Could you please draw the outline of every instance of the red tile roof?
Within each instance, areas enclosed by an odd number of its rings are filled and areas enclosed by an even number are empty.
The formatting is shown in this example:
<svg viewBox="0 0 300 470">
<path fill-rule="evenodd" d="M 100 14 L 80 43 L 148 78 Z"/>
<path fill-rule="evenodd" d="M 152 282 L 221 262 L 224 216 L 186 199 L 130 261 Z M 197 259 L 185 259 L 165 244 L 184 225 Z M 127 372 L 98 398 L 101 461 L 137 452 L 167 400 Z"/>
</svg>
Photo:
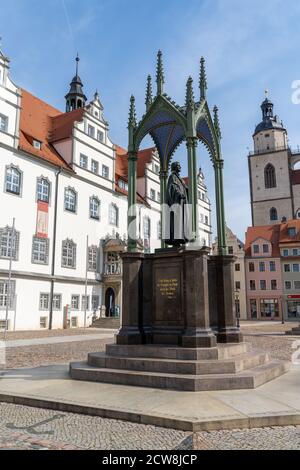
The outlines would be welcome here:
<svg viewBox="0 0 300 470">
<path fill-rule="evenodd" d="M 291 177 L 292 185 L 295 185 L 300 184 L 300 169 L 298 170 L 293 170 L 292 173 Z"/>
<path fill-rule="evenodd" d="M 22 95 L 20 119 L 20 135 L 19 148 L 24 151 L 60 167 L 71 170 L 70 166 L 64 160 L 55 149 L 49 141 L 49 139 L 52 129 L 52 121 L 54 117 L 62 115 L 60 111 L 34 96 L 25 90 L 22 90 Z M 41 141 L 41 149 L 36 149 L 33 145 L 33 140 Z"/>
<path fill-rule="evenodd" d="M 280 224 L 275 225 L 261 226 L 252 227 L 248 227 L 246 234 L 245 251 L 246 256 L 251 256 L 251 246 L 254 241 L 260 238 L 264 239 L 272 243 L 272 256 L 276 257 L 280 256 L 279 244 Z"/>
<path fill-rule="evenodd" d="M 82 121 L 84 112 L 84 108 L 80 108 L 67 113 L 61 114 L 52 118 L 52 129 L 50 135 L 50 141 L 53 142 L 59 141 L 71 137 L 74 125 L 74 122 L 78 121 Z"/>
<path fill-rule="evenodd" d="M 300 220 L 294 219 L 296 220 L 290 220 L 285 223 L 280 224 L 280 238 L 279 242 L 282 243 L 287 243 L 300 242 Z M 288 228 L 292 228 L 293 227 L 297 228 L 296 229 L 296 235 L 291 237 L 288 233 Z"/>
</svg>

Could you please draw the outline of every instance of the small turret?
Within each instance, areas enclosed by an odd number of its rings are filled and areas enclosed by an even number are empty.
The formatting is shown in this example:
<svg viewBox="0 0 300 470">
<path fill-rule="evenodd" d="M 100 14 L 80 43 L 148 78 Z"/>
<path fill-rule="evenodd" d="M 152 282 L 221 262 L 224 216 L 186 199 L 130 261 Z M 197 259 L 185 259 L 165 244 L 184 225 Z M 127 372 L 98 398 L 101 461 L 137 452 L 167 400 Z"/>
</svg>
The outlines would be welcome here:
<svg viewBox="0 0 300 470">
<path fill-rule="evenodd" d="M 78 70 L 80 58 L 77 53 L 76 62 L 76 74 L 72 80 L 70 84 L 70 89 L 68 93 L 65 97 L 66 101 L 66 112 L 72 111 L 76 109 L 84 107 L 87 100 L 87 98 L 84 93 L 82 87 L 83 89 L 83 84 L 78 74 Z"/>
</svg>

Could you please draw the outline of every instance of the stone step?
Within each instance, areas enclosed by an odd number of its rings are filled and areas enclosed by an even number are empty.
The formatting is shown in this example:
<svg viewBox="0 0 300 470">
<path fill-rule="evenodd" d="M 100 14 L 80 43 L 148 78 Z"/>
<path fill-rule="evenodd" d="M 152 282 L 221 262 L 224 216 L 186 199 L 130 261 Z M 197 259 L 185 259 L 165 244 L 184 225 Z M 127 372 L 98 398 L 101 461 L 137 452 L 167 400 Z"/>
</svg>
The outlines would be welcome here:
<svg viewBox="0 0 300 470">
<path fill-rule="evenodd" d="M 70 374 L 73 379 L 96 382 L 101 382 L 114 384 L 167 389 L 186 391 L 230 390 L 235 389 L 252 389 L 281 375 L 287 371 L 289 367 L 289 363 L 282 361 L 273 361 L 236 374 L 184 375 L 173 374 L 123 370 L 92 367 L 85 363 L 70 363 Z"/>
<path fill-rule="evenodd" d="M 213 348 L 184 348 L 179 346 L 157 345 L 121 345 L 113 344 L 107 345 L 106 349 L 108 356 L 116 356 L 142 358 L 174 359 L 181 360 L 201 360 L 224 359 L 228 359 L 245 353 L 249 351 L 250 347 L 249 343 L 233 343 L 231 344 L 218 344 L 218 346 Z"/>
<path fill-rule="evenodd" d="M 102 317 L 104 318 L 99 318 L 95 320 L 92 324 L 92 327 L 99 328 L 118 329 L 120 328 L 120 318 L 116 317 Z"/>
<path fill-rule="evenodd" d="M 98 353 L 90 353 L 88 356 L 88 365 L 99 368 L 117 369 L 134 371 L 155 372 L 162 373 L 185 374 L 199 375 L 208 374 L 214 374 L 235 373 L 264 364 L 269 360 L 268 354 L 264 353 L 246 353 L 229 359 L 215 360 L 192 360 L 149 358 L 112 356 L 102 352 Z"/>
</svg>

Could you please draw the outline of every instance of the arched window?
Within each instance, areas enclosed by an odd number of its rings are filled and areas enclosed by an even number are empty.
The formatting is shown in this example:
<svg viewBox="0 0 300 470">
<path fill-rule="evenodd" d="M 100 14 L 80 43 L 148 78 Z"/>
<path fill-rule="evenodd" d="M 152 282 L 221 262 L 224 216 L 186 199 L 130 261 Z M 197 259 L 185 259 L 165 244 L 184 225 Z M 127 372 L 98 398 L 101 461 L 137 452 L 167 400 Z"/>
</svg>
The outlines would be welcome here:
<svg viewBox="0 0 300 470">
<path fill-rule="evenodd" d="M 115 204 L 111 203 L 109 207 L 109 222 L 111 225 L 118 226 L 118 208 Z"/>
<path fill-rule="evenodd" d="M 76 244 L 72 241 L 74 240 L 67 239 L 62 242 L 62 267 L 71 268 L 76 268 Z"/>
<path fill-rule="evenodd" d="M 264 172 L 265 182 L 265 188 L 275 188 L 276 186 L 276 176 L 275 169 L 273 165 L 269 163 L 265 168 Z"/>
<path fill-rule="evenodd" d="M 296 212 L 296 216 L 295 217 L 296 219 L 300 219 L 300 206 Z"/>
<path fill-rule="evenodd" d="M 100 203 L 99 199 L 95 196 L 94 196 L 90 198 L 90 218 L 97 220 L 101 219 L 100 218 Z"/>
<path fill-rule="evenodd" d="M 15 167 L 11 165 L 12 166 L 10 166 L 6 168 L 5 187 L 5 191 L 13 194 L 20 195 L 21 193 L 21 171 L 20 171 Z"/>
<path fill-rule="evenodd" d="M 76 211 L 77 195 L 75 190 L 71 188 L 66 188 L 65 191 L 65 197 L 64 204 L 65 210 L 76 213 Z"/>
<path fill-rule="evenodd" d="M 273 221 L 277 221 L 278 219 L 277 209 L 273 207 L 270 210 L 270 220 Z"/>
<path fill-rule="evenodd" d="M 37 200 L 40 201 L 49 203 L 50 195 L 50 184 L 48 180 L 48 179 L 42 177 L 37 179 Z"/>
</svg>

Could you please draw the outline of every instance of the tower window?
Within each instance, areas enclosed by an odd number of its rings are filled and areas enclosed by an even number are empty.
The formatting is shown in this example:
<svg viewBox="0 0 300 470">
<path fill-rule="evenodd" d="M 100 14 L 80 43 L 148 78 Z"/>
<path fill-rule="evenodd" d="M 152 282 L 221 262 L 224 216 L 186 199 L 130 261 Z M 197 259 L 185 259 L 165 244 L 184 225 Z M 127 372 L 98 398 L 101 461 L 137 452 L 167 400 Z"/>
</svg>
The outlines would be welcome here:
<svg viewBox="0 0 300 470">
<path fill-rule="evenodd" d="M 276 187 L 276 175 L 274 166 L 272 164 L 268 164 L 265 168 L 264 172 L 265 182 L 265 188 L 267 189 Z"/>
<path fill-rule="evenodd" d="M 270 210 L 270 220 L 273 221 L 277 221 L 278 219 L 277 209 L 273 207 Z"/>
</svg>

